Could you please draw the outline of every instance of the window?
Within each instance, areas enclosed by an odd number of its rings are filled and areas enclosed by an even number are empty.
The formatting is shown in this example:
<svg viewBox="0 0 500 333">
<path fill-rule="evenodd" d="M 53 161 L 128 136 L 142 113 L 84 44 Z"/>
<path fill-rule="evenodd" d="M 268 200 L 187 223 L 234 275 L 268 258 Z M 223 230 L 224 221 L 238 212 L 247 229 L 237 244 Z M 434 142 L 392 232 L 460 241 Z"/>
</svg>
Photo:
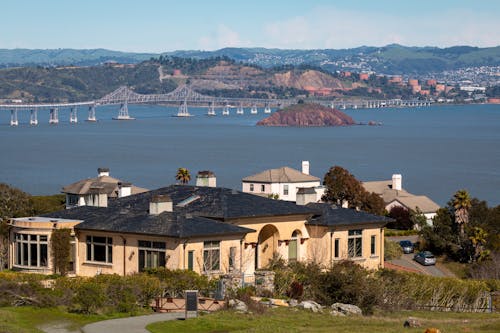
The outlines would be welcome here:
<svg viewBox="0 0 500 333">
<path fill-rule="evenodd" d="M 230 271 L 235 269 L 236 261 L 236 247 L 230 247 L 229 256 L 229 269 Z"/>
<path fill-rule="evenodd" d="M 283 190 L 283 194 L 284 196 L 288 196 L 289 192 L 289 187 L 288 185 L 284 185 Z"/>
<path fill-rule="evenodd" d="M 192 251 L 188 251 L 188 270 L 193 271 L 194 267 L 193 269 L 194 263 L 194 251 L 190 250 Z"/>
<path fill-rule="evenodd" d="M 67 194 L 67 201 L 68 201 L 67 205 L 70 206 L 74 206 L 78 205 L 79 201 L 79 196 L 74 194 Z"/>
<path fill-rule="evenodd" d="M 263 183 L 261 186 L 261 192 L 265 192 L 265 186 Z"/>
<path fill-rule="evenodd" d="M 298 255 L 298 235 L 297 231 L 294 231 L 290 240 L 288 244 L 288 260 L 289 262 L 293 262 L 297 261 Z"/>
<path fill-rule="evenodd" d="M 110 237 L 86 236 L 87 256 L 86 260 L 88 261 L 95 262 L 112 263 L 112 253 L 113 247 L 112 242 L 112 238 Z"/>
<path fill-rule="evenodd" d="M 340 240 L 339 238 L 335 238 L 334 243 L 334 258 L 339 258 L 339 252 Z"/>
<path fill-rule="evenodd" d="M 48 265 L 48 235 L 37 235 L 19 234 L 15 234 L 15 264 L 19 266 L 34 267 L 32 268 L 47 267 Z"/>
<path fill-rule="evenodd" d="M 348 235 L 348 255 L 351 259 L 352 258 L 362 257 L 362 230 L 349 230 Z"/>
<path fill-rule="evenodd" d="M 254 190 L 254 184 L 250 184 L 250 191 L 253 192 Z"/>
<path fill-rule="evenodd" d="M 204 271 L 215 271 L 220 269 L 220 241 L 205 241 L 204 244 L 204 250 L 203 254 L 204 264 Z"/>
<path fill-rule="evenodd" d="M 139 271 L 143 271 L 148 268 L 165 267 L 166 263 L 166 242 L 144 241 L 138 240 L 139 252 Z"/>
<path fill-rule="evenodd" d="M 376 255 L 376 237 L 377 236 L 373 235 L 371 237 L 371 255 Z"/>
</svg>

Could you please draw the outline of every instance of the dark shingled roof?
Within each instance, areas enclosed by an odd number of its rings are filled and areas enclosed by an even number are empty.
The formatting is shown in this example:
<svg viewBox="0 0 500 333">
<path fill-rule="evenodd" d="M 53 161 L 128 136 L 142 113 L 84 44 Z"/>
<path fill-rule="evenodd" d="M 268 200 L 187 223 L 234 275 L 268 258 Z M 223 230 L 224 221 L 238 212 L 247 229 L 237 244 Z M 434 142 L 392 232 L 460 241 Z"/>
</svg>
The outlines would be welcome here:
<svg viewBox="0 0 500 333">
<path fill-rule="evenodd" d="M 45 215 L 51 217 L 85 220 L 74 228 L 78 229 L 110 231 L 128 233 L 152 234 L 175 237 L 186 237 L 231 234 L 243 234 L 255 231 L 222 221 L 237 218 L 299 214 L 310 215 L 311 210 L 303 206 L 298 206 L 291 202 L 273 200 L 225 188 L 211 187 L 199 187 L 179 185 L 170 186 L 147 192 L 121 198 L 108 202 L 108 207 L 99 207 L 82 206 Z M 168 196 L 172 199 L 174 212 L 165 212 L 157 216 L 148 214 L 150 201 L 160 196 Z"/>
<path fill-rule="evenodd" d="M 385 224 L 393 220 L 383 216 L 376 215 L 361 211 L 357 211 L 353 209 L 336 207 L 338 206 L 322 203 L 310 203 L 305 205 L 316 213 L 308 222 L 308 224 L 315 225 L 328 226 L 330 227 L 337 226 L 363 224 Z"/>
</svg>

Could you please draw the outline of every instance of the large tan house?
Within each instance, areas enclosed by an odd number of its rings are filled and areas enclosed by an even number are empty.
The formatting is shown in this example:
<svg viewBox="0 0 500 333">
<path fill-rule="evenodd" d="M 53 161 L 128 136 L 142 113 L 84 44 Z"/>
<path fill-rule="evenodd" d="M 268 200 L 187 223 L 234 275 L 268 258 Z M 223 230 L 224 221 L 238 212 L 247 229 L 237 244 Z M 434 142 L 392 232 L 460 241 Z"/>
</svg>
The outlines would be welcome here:
<svg viewBox="0 0 500 333">
<path fill-rule="evenodd" d="M 275 255 L 289 261 L 313 261 L 327 266 L 336 260 L 351 259 L 370 269 L 383 268 L 383 227 L 388 222 L 387 218 L 344 208 L 338 208 L 322 203 L 309 203 L 302 197 L 302 206 L 291 202 L 270 199 L 225 188 L 173 185 L 155 190 L 115 199 L 100 207 L 88 206 L 77 207 L 39 217 L 11 219 L 10 269 L 48 272 L 52 270 L 50 247 L 51 231 L 55 228 L 68 227 L 74 229 L 73 271 L 75 275 L 90 276 L 103 273 L 130 274 L 154 267 L 166 267 L 170 269 L 189 269 L 203 274 L 214 275 L 233 272 L 253 274 L 255 270 L 265 268 Z M 308 194 L 299 191 L 299 196 Z"/>
<path fill-rule="evenodd" d="M 385 209 L 389 212 L 394 207 L 402 207 L 408 210 L 417 211 L 417 210 L 421 211 L 426 218 L 427 224 L 432 225 L 432 222 L 435 215 L 440 206 L 425 195 L 415 195 L 405 190 L 402 186 L 402 176 L 399 174 L 393 174 L 391 180 L 375 181 L 363 182 L 362 185 L 368 192 L 373 192 L 381 196 L 385 204 Z"/>
</svg>

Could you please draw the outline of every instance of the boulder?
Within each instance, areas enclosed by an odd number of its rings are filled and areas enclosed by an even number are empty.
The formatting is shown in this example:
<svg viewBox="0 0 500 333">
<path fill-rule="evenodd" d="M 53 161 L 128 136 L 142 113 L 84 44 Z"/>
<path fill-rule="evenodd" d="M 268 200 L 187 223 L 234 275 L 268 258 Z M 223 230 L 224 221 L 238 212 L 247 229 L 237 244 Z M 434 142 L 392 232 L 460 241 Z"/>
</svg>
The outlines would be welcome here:
<svg viewBox="0 0 500 333">
<path fill-rule="evenodd" d="M 331 310 L 332 308 L 331 314 L 336 315 L 340 315 L 338 314 L 334 314 L 335 311 L 344 315 L 362 315 L 362 311 L 358 306 L 349 304 L 339 303 L 335 303 L 331 305 Z"/>
<path fill-rule="evenodd" d="M 319 304 L 313 301 L 309 300 L 307 301 L 303 301 L 296 306 L 299 308 L 308 309 L 312 311 L 313 312 L 321 312 L 323 307 Z"/>
<path fill-rule="evenodd" d="M 417 318 L 412 317 L 408 317 L 404 323 L 403 327 L 417 328 L 422 326 L 420 322 Z"/>
<path fill-rule="evenodd" d="M 235 299 L 232 299 L 228 301 L 228 307 L 233 309 L 237 311 L 243 312 L 247 312 L 248 311 L 248 307 L 243 301 Z"/>
<path fill-rule="evenodd" d="M 288 302 L 288 303 L 290 307 L 294 307 L 298 306 L 299 302 L 295 299 L 290 299 Z"/>
</svg>

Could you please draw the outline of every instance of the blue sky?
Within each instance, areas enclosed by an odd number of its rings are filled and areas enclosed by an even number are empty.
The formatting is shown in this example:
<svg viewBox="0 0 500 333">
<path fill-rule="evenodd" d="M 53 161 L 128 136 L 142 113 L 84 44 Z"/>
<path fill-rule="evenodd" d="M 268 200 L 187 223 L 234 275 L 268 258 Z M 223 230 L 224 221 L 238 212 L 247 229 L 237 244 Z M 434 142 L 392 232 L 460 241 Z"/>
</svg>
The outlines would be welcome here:
<svg viewBox="0 0 500 333">
<path fill-rule="evenodd" d="M 203 1 L 135 0 L 6 0 L 2 2 L 2 18 L 0 22 L 0 48 L 103 48 L 116 50 L 140 52 L 159 52 L 183 49 L 212 50 L 224 47 L 256 47 L 301 49 L 320 48 L 349 48 L 363 45 L 378 46 L 395 43 L 411 46 L 436 46 L 443 47 L 455 45 L 490 46 L 500 46 L 500 1 L 494 0 L 470 1 L 454 0 L 345 0 L 341 1 L 331 0 L 261 0 L 245 1 L 207 0 Z"/>
</svg>

